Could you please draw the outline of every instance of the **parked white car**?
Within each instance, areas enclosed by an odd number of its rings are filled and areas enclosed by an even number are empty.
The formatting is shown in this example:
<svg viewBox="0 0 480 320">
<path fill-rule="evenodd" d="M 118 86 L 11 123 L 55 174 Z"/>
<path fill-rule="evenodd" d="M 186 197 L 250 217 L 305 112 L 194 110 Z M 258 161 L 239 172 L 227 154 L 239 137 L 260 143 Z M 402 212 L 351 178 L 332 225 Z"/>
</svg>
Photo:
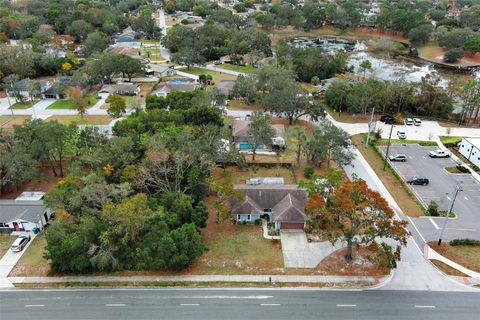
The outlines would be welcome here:
<svg viewBox="0 0 480 320">
<path fill-rule="evenodd" d="M 403 131 L 397 131 L 397 134 L 398 138 L 403 140 L 407 138 L 406 135 L 407 134 Z"/>
<path fill-rule="evenodd" d="M 406 118 L 405 120 L 405 124 L 408 125 L 413 125 L 414 123 L 412 118 Z"/>
<path fill-rule="evenodd" d="M 415 126 L 421 126 L 422 121 L 420 121 L 422 120 L 418 118 L 414 118 L 413 121 Z"/>
</svg>

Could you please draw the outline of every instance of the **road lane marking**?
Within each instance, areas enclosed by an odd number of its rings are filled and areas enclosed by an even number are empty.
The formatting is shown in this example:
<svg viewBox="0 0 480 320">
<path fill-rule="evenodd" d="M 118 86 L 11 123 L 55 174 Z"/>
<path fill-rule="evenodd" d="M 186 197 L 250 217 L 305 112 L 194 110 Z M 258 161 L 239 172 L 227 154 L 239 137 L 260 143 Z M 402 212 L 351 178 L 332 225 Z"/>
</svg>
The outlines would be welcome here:
<svg viewBox="0 0 480 320">
<path fill-rule="evenodd" d="M 468 201 L 469 199 L 465 196 L 464 195 L 464 199 Z"/>
<path fill-rule="evenodd" d="M 272 303 L 270 304 L 260 304 L 260 306 L 280 306 L 281 304 Z"/>
<path fill-rule="evenodd" d="M 180 306 L 200 306 L 200 304 L 196 303 L 189 303 L 191 304 L 187 303 L 182 303 L 184 304 L 180 304 Z"/>
<path fill-rule="evenodd" d="M 415 305 L 415 308 L 436 308 L 436 306 L 428 305 Z"/>
<path fill-rule="evenodd" d="M 432 218 L 429 218 L 430 221 L 437 230 L 440 229 L 438 225 L 436 224 Z"/>
<path fill-rule="evenodd" d="M 452 199 L 448 196 L 445 197 L 449 200 L 450 200 Z"/>
<path fill-rule="evenodd" d="M 340 307 L 355 307 L 358 305 L 352 304 L 338 304 L 335 306 Z"/>
<path fill-rule="evenodd" d="M 120 303 L 118 304 L 106 304 L 107 307 L 122 307 L 126 306 L 126 304 L 122 304 Z"/>
<path fill-rule="evenodd" d="M 31 307 L 45 307 L 45 305 L 41 304 L 38 304 L 34 305 L 23 305 L 28 308 Z"/>
</svg>

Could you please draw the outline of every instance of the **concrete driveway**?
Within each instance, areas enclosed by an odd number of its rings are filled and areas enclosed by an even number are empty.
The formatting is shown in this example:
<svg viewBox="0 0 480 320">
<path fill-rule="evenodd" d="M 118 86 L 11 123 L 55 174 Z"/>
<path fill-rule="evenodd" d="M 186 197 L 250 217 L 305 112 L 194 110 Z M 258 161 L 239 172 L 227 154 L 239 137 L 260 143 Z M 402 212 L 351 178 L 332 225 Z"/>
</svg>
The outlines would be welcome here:
<svg viewBox="0 0 480 320">
<path fill-rule="evenodd" d="M 43 99 L 41 100 L 33 106 L 32 105 L 32 110 L 34 107 L 35 111 L 38 111 L 45 110 L 57 100 L 53 99 Z"/>
<path fill-rule="evenodd" d="M 343 244 L 339 243 L 332 246 L 330 242 L 321 242 L 309 243 L 307 240 L 306 233 L 302 230 L 282 230 L 280 234 L 281 239 L 282 251 L 284 259 L 284 266 L 287 268 L 314 268 L 326 257 L 335 251 L 343 247 Z"/>
<path fill-rule="evenodd" d="M 0 260 L 0 288 L 13 287 L 11 283 L 7 278 L 8 274 L 10 273 L 24 253 L 33 241 L 37 235 L 30 232 L 18 232 L 14 233 L 19 236 L 20 235 L 30 235 L 31 239 L 24 249 L 19 252 L 13 252 L 9 249 Z"/>
</svg>

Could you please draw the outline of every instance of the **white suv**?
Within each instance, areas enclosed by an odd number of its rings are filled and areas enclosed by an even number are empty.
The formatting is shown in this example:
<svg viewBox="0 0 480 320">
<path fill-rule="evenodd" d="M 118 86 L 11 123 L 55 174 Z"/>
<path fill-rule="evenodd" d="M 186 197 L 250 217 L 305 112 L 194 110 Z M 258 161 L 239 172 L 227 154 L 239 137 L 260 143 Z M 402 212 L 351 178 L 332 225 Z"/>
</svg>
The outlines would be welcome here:
<svg viewBox="0 0 480 320">
<path fill-rule="evenodd" d="M 432 151 L 429 152 L 429 156 L 432 158 L 445 158 L 450 156 L 450 152 L 447 150 L 443 149 L 440 149 Z"/>
<path fill-rule="evenodd" d="M 397 131 L 397 134 L 398 138 L 404 140 L 402 139 L 406 139 L 406 133 L 403 131 Z"/>
</svg>

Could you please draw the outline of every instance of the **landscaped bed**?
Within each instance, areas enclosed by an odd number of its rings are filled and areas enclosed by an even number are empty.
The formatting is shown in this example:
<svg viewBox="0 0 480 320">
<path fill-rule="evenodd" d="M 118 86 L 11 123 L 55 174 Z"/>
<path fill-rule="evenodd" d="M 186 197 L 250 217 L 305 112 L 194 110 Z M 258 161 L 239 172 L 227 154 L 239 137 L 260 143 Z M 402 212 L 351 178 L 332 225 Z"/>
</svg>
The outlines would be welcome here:
<svg viewBox="0 0 480 320">
<path fill-rule="evenodd" d="M 459 245 L 453 246 L 447 242 L 443 242 L 441 246 L 438 246 L 436 241 L 432 241 L 428 243 L 431 248 L 436 251 L 443 256 L 459 264 L 464 267 L 477 272 L 480 272 L 480 245 L 475 246 L 465 245 Z"/>
</svg>

